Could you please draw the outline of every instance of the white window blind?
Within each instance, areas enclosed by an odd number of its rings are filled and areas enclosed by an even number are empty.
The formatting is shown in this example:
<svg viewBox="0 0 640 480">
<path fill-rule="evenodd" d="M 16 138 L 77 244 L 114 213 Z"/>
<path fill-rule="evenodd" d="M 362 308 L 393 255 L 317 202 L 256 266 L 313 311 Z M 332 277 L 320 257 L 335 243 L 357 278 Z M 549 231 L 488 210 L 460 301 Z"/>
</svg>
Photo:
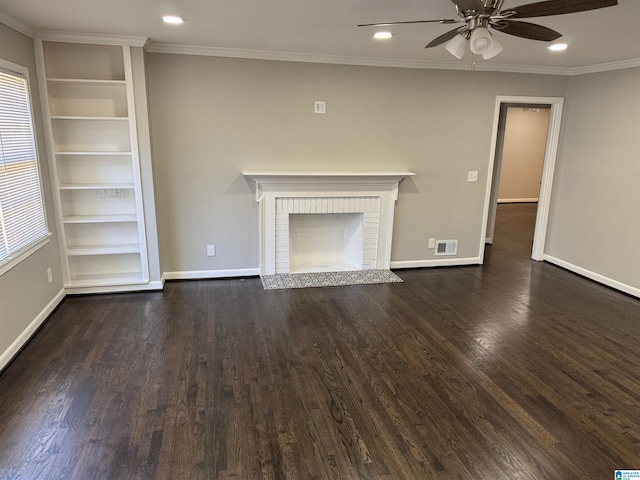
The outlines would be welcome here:
<svg viewBox="0 0 640 480">
<path fill-rule="evenodd" d="M 44 212 L 29 98 L 28 85 L 25 75 L 5 69 L 0 67 L 0 267 L 5 265 L 48 235 Z"/>
</svg>

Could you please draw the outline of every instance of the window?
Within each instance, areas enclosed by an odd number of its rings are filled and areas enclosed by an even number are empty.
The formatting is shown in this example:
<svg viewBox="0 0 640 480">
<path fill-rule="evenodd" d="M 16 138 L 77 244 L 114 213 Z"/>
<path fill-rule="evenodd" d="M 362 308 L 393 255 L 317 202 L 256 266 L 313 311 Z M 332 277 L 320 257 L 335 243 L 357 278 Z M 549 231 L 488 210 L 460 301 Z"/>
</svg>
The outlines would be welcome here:
<svg viewBox="0 0 640 480">
<path fill-rule="evenodd" d="M 45 243 L 49 236 L 44 211 L 29 96 L 28 72 L 26 68 L 0 60 L 0 274 L 5 272 Z"/>
</svg>

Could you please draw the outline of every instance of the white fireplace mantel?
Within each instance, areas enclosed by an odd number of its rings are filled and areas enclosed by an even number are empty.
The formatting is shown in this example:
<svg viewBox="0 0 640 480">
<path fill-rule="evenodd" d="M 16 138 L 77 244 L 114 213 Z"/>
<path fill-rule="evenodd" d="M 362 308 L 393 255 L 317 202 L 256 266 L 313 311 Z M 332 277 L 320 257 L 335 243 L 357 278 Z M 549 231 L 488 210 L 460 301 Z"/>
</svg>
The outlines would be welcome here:
<svg viewBox="0 0 640 480">
<path fill-rule="evenodd" d="M 394 187 L 394 199 L 397 200 L 397 189 L 400 181 L 406 177 L 416 175 L 412 172 L 345 172 L 323 171 L 259 171 L 255 172 L 251 171 L 242 172 L 243 176 L 250 178 L 256 182 L 256 191 L 257 201 L 260 202 L 263 194 L 263 188 L 266 187 L 270 190 L 277 185 L 281 186 L 285 184 L 307 185 L 307 189 L 314 185 L 323 185 L 330 184 L 339 185 L 350 184 L 391 185 Z"/>
<path fill-rule="evenodd" d="M 401 180 L 415 174 L 411 172 L 379 172 L 375 171 L 355 172 L 339 172 L 327 171 L 309 172 L 287 171 L 245 171 L 242 175 L 256 182 L 256 200 L 259 204 L 260 266 L 261 274 L 289 273 L 288 248 L 288 223 L 287 218 L 289 214 L 348 213 L 362 213 L 367 219 L 368 225 L 373 225 L 365 236 L 373 245 L 365 246 L 366 253 L 362 268 L 388 269 L 390 265 L 391 245 L 395 203 L 398 197 L 398 188 Z"/>
</svg>

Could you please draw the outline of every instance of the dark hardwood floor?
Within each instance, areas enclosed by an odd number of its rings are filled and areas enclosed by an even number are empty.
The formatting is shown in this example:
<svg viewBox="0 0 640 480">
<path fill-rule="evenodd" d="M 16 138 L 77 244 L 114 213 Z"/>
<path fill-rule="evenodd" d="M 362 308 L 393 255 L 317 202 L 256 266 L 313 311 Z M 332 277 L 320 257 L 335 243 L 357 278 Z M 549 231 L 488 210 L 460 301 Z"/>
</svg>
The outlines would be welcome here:
<svg viewBox="0 0 640 480">
<path fill-rule="evenodd" d="M 69 297 L 0 377 L 0 479 L 342 479 L 492 479 L 572 480 L 613 478 L 614 469 L 640 469 L 640 301 L 601 286 L 556 267 L 529 260 L 536 205 L 500 205 L 494 246 L 488 247 L 485 266 L 400 270 L 402 284 L 264 291 L 258 278 L 166 283 L 165 292 Z"/>
</svg>

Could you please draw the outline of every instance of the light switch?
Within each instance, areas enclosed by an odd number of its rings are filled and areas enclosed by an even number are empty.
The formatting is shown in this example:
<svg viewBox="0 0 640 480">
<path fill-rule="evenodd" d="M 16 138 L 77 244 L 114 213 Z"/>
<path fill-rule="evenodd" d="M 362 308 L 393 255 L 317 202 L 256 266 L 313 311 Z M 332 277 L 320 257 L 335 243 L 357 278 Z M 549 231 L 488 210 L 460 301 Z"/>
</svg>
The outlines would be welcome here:
<svg viewBox="0 0 640 480">
<path fill-rule="evenodd" d="M 314 104 L 314 113 L 322 114 L 326 113 L 326 102 L 324 101 L 315 101 Z"/>
<path fill-rule="evenodd" d="M 478 180 L 478 171 L 468 171 L 468 182 L 477 182 Z"/>
</svg>

